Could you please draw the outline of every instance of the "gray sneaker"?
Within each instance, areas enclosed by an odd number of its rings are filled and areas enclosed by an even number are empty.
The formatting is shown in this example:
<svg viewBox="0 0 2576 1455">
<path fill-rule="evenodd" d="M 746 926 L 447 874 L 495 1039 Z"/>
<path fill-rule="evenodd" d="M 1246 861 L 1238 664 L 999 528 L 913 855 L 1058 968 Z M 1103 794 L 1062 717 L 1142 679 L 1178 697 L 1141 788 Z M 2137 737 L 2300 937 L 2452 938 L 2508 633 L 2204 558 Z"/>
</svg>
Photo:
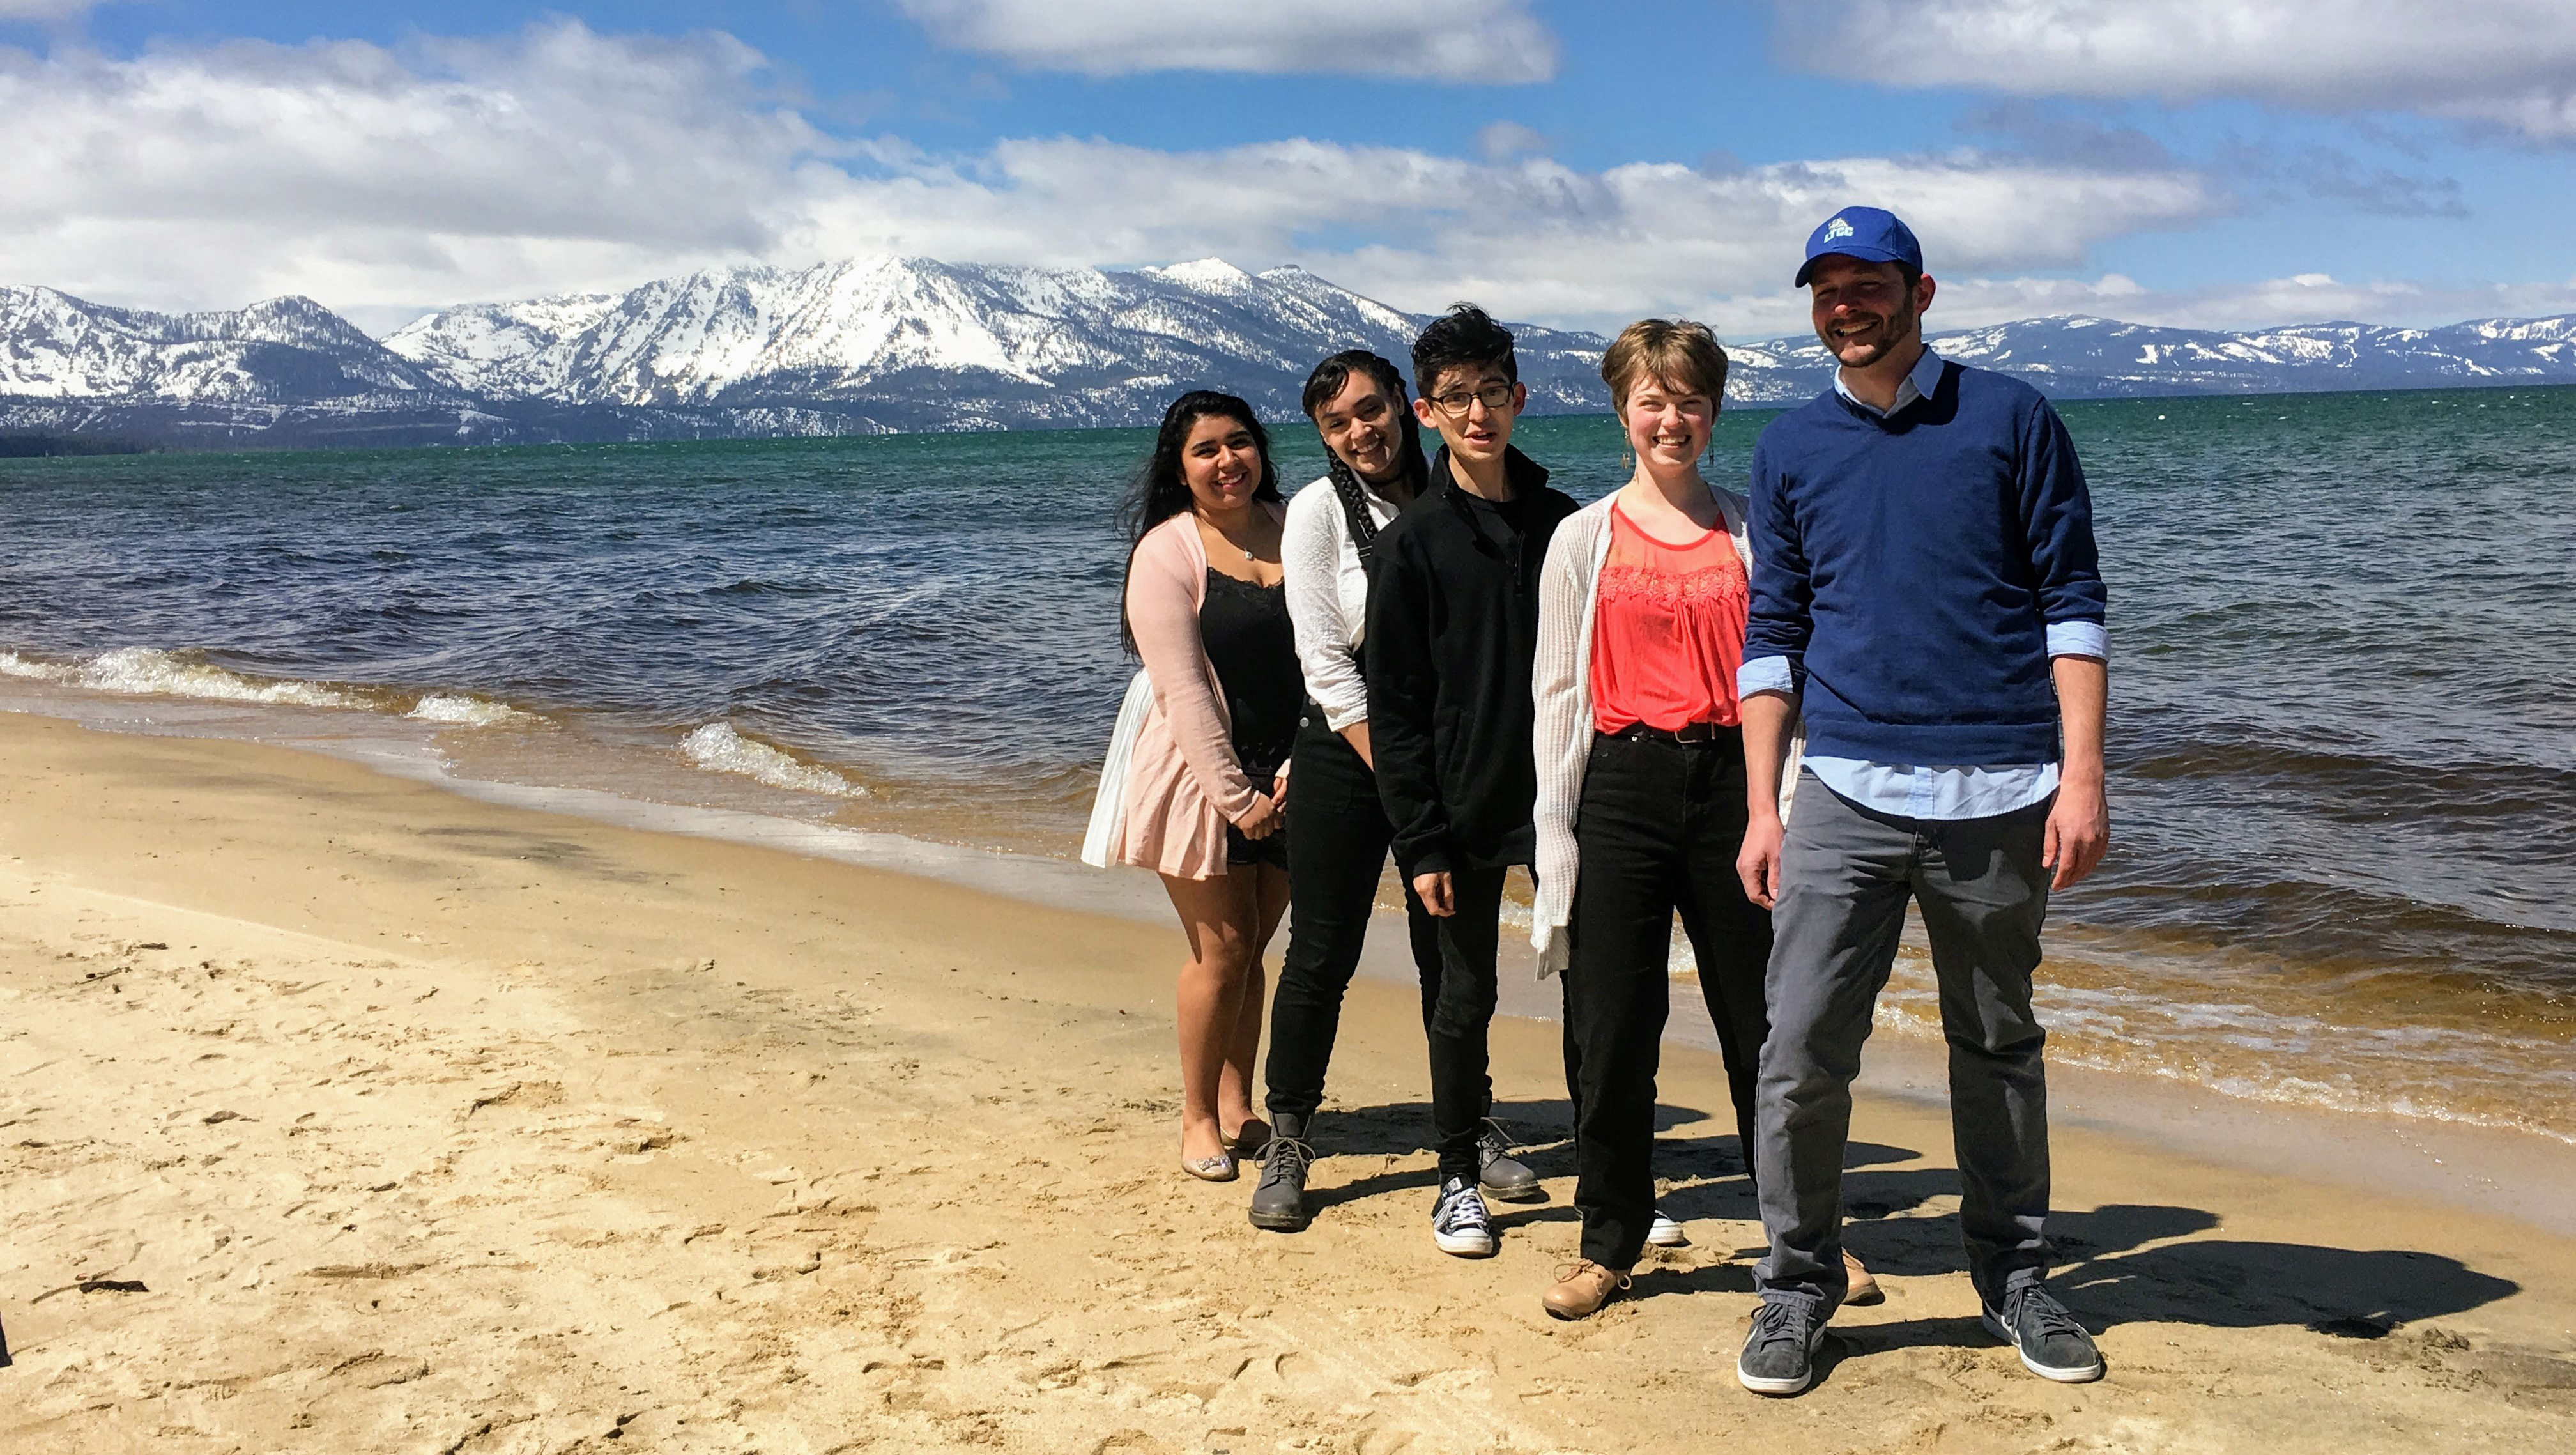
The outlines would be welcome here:
<svg viewBox="0 0 2576 1455">
<path fill-rule="evenodd" d="M 2033 1284 L 2008 1291 L 2001 1312 L 1989 1306 L 1982 1311 L 1982 1322 L 1987 1331 L 2016 1348 L 2026 1369 L 2043 1378 L 2062 1383 L 2085 1383 L 2102 1378 L 2105 1366 L 2091 1336 L 2076 1319 L 2041 1286 Z"/>
<path fill-rule="evenodd" d="M 1485 1119 L 1478 1140 L 1479 1175 L 1477 1184 L 1484 1195 L 1500 1201 L 1525 1202 L 1543 1199 L 1544 1193 L 1536 1173 L 1512 1154 L 1512 1145 L 1507 1131 L 1500 1122 L 1489 1117 Z"/>
<path fill-rule="evenodd" d="M 1301 1116 L 1278 1115 L 1263 1158 L 1259 1178 L 1251 1198 L 1249 1218 L 1253 1225 L 1268 1231 L 1300 1232 L 1311 1223 L 1312 1213 L 1305 1200 L 1305 1185 L 1314 1150 L 1304 1141 L 1305 1121 Z"/>
<path fill-rule="evenodd" d="M 1800 1394 L 1814 1382 L 1814 1358 L 1825 1336 L 1826 1325 L 1816 1317 L 1816 1308 L 1806 1300 L 1765 1300 L 1757 1311 L 1739 1359 L 1738 1380 L 1749 1391 L 1773 1397 Z"/>
</svg>

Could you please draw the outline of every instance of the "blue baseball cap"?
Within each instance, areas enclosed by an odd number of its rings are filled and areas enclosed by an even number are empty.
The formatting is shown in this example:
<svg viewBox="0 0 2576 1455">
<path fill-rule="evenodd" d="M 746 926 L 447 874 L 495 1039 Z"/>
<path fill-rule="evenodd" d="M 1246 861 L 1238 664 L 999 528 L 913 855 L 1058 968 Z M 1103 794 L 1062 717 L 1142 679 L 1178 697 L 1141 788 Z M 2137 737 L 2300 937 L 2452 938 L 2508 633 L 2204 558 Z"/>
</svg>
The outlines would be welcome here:
<svg viewBox="0 0 2576 1455">
<path fill-rule="evenodd" d="M 1812 232 L 1806 246 L 1806 259 L 1798 271 L 1793 286 L 1806 287 L 1818 258 L 1830 255 L 1847 256 L 1865 261 L 1902 263 L 1920 272 L 1923 268 L 1920 244 L 1911 230 L 1892 213 L 1875 207 L 1855 206 L 1842 209 Z"/>
</svg>

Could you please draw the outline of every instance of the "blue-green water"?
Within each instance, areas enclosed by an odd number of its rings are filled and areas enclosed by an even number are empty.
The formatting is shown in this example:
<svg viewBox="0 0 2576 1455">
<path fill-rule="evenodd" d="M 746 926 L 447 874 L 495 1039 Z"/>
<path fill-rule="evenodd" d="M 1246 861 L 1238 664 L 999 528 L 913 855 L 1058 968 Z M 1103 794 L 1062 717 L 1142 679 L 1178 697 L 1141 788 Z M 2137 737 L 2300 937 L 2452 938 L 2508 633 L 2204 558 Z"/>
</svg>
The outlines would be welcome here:
<svg viewBox="0 0 2576 1455">
<path fill-rule="evenodd" d="M 960 841 L 1069 855 L 1118 693 L 1116 496 L 1147 445 L 1138 430 L 567 448 L 0 461 L 0 681 L 144 697 L 266 698 L 356 714 L 428 712 L 453 724 L 441 742 L 464 771 L 718 801 L 741 789 L 773 808 Z M 2576 435 L 2576 389 L 2133 401 L 2065 406 L 2093 483 L 2112 605 L 2115 852 L 2100 877 L 2058 902 L 2058 1032 L 2069 1053 L 2268 1095 L 2576 1130 Z M 1526 421 L 1517 441 L 1581 499 L 1624 477 L 1608 419 Z M 1723 419 L 1711 478 L 1737 482 L 1766 413 Z M 1312 434 L 1283 425 L 1278 456 L 1289 489 L 1320 468 Z"/>
</svg>

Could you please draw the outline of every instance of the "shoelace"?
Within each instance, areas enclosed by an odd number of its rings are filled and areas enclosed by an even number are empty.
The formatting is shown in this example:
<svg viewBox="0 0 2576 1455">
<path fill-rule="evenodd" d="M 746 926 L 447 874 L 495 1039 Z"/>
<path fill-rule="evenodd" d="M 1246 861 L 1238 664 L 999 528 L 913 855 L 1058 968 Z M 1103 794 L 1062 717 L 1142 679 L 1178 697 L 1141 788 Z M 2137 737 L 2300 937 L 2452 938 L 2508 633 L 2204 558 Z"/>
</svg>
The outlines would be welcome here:
<svg viewBox="0 0 2576 1455">
<path fill-rule="evenodd" d="M 2037 1335 L 2042 1338 L 2074 1334 L 2090 1338 L 2089 1334 L 2070 1312 L 2051 1297 L 2035 1289 L 2014 1295 L 2006 1312 L 2005 1326 L 2018 1332 L 2026 1316 L 2035 1323 Z"/>
<path fill-rule="evenodd" d="M 1436 1222 L 1445 1230 L 1454 1231 L 1470 1226 L 1479 1230 L 1490 1231 L 1489 1213 L 1479 1192 L 1472 1185 L 1444 1198 L 1437 1212 Z"/>
<path fill-rule="evenodd" d="M 1480 1146 L 1498 1155 L 1508 1155 L 1513 1144 L 1506 1126 L 1496 1118 L 1487 1117 L 1482 1120 L 1486 1129 L 1479 1139 Z"/>
<path fill-rule="evenodd" d="M 1578 1276 L 1588 1268 L 1597 1268 L 1610 1273 L 1619 1289 L 1626 1290 L 1632 1288 L 1632 1276 L 1627 1273 L 1610 1270 L 1587 1259 L 1579 1259 L 1557 1265 L 1554 1279 L 1559 1283 L 1567 1282 Z"/>
<path fill-rule="evenodd" d="M 1267 1184 L 1283 1179 L 1287 1165 L 1293 1161 L 1295 1174 L 1302 1176 L 1316 1156 L 1313 1149 L 1301 1140 L 1274 1135 L 1263 1163 L 1262 1183 Z"/>
<path fill-rule="evenodd" d="M 1765 1301 L 1755 1315 L 1752 1338 L 1761 1343 L 1789 1342 L 1805 1346 L 1812 1321 L 1807 1310 L 1800 1305 L 1786 1301 Z"/>
</svg>

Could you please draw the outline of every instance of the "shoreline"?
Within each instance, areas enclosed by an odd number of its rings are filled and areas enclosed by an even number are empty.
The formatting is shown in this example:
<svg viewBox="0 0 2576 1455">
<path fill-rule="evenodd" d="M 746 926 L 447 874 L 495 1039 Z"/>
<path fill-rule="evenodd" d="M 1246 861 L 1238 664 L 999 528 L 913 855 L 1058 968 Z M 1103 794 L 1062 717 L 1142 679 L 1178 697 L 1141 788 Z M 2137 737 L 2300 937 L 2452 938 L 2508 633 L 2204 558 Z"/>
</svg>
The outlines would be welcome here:
<svg viewBox="0 0 2576 1455">
<path fill-rule="evenodd" d="M 0 731 L 0 1337 L 10 1350 L 0 1436 L 37 1449 L 596 1450 L 824 1449 L 1615 1451 L 1739 1436 L 1792 1455 L 1865 1448 L 2137 1448 L 2309 1452 L 2563 1445 L 2576 1425 L 2576 1240 L 2490 1213 L 2227 1166 L 2067 1121 L 2056 1135 L 2059 1292 L 2101 1334 L 2112 1377 L 2074 1389 L 2030 1379 L 1982 1332 L 1959 1262 L 1945 1116 L 1909 1097 L 1862 1089 L 1848 1191 L 1853 1243 L 1890 1291 L 1886 1305 L 1840 1315 L 1825 1380 L 1794 1403 L 1734 1390 L 1727 1366 L 1752 1302 L 1745 1253 L 1755 1239 L 1716 1057 L 1669 1046 L 1657 1168 L 1695 1246 L 1650 1254 L 1631 1294 L 1580 1325 L 1544 1319 L 1536 1295 L 1575 1239 L 1555 1028 L 1499 1018 L 1493 1074 L 1551 1200 L 1502 1210 L 1496 1258 L 1444 1259 L 1422 1235 L 1435 1164 L 1422 1147 L 1418 1007 L 1409 988 L 1364 978 L 1352 988 L 1315 1181 L 1325 1214 L 1303 1235 L 1258 1234 L 1241 1216 L 1248 1184 L 1194 1184 L 1174 1169 L 1170 1000 L 1177 937 L 1159 923 L 1063 910 L 809 855 L 494 804 L 319 753 L 215 739 L 115 734 L 13 714 Z"/>
<path fill-rule="evenodd" d="M 961 845 L 747 809 L 671 804 L 593 788 L 514 783 L 460 774 L 436 741 L 450 725 L 366 714 L 362 732 L 340 730 L 352 715 L 341 711 L 113 695 L 48 684 L 36 691 L 0 679 L 0 712 L 49 716 L 47 697 L 79 714 L 60 718 L 91 730 L 259 743 L 325 755 L 495 806 L 566 815 L 624 829 L 688 835 L 931 879 L 1057 910 L 1102 914 L 1169 929 L 1169 905 L 1149 875 L 1093 870 L 1073 860 Z M 2103 1069 L 2052 1059 L 2050 1070 L 2056 1118 L 2160 1148 L 2251 1170 L 2286 1169 L 2372 1194 L 2394 1189 L 2576 1235 L 2576 1145 L 2548 1133 L 2439 1117 L 2283 1103 L 2237 1095 L 2182 1078 Z M 1883 1015 L 1863 1063 L 1862 1089 L 1946 1106 L 1945 1074 L 1938 1042 Z M 1552 1025 L 1558 1018 L 1558 989 L 1533 977 L 1518 929 L 1506 923 L 1499 1014 Z M 1360 964 L 1361 976 L 1401 987 L 1415 983 L 1399 914 L 1380 906 Z M 1716 1044 L 1692 975 L 1675 976 L 1665 1043 L 1713 1052 Z M 1918 922 L 1910 918 L 1902 959 L 1922 960 Z"/>
</svg>

